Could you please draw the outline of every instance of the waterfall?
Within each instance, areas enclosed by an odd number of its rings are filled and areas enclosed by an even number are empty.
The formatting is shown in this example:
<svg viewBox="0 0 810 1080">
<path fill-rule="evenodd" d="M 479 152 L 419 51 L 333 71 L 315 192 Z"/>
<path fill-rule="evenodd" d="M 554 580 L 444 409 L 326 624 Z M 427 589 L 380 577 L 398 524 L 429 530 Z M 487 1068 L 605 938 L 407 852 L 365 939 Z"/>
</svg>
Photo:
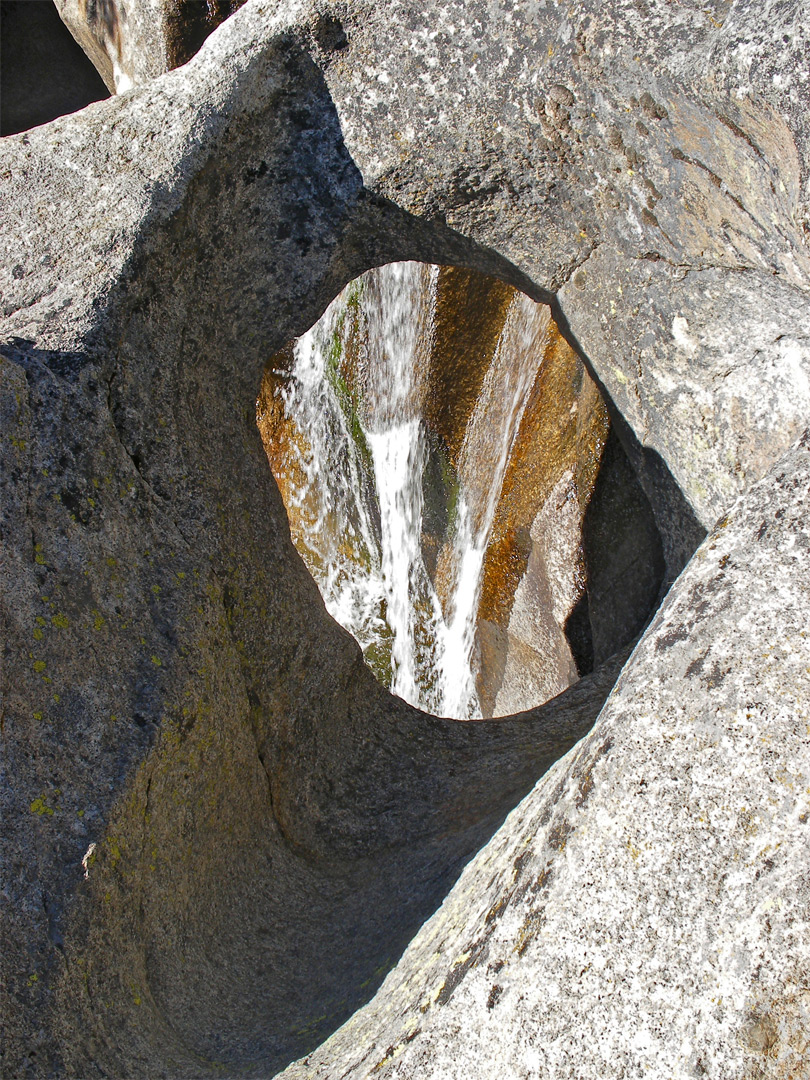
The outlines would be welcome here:
<svg viewBox="0 0 810 1080">
<path fill-rule="evenodd" d="M 519 292 L 513 299 L 490 366 L 465 434 L 459 466 L 460 493 L 445 609 L 442 679 L 442 703 L 447 715 L 462 716 L 475 700 L 475 673 L 473 659 L 478 606 L 481 591 L 484 560 L 509 458 L 520 424 L 527 399 L 537 374 L 538 357 L 542 357 L 550 320 L 549 309 L 536 304 Z"/>
<path fill-rule="evenodd" d="M 317 324 L 294 344 L 290 369 L 274 372 L 285 421 L 284 464 L 275 472 L 289 513 L 294 540 L 318 584 L 329 613 L 355 636 L 376 675 L 404 700 L 433 713 L 465 719 L 481 716 L 475 686 L 475 628 L 485 554 L 509 457 L 536 374 L 549 322 L 548 311 L 515 293 L 463 439 L 457 470 L 458 490 L 452 524 L 444 543 L 443 573 L 434 581 L 423 556 L 424 475 L 430 450 L 423 409 L 430 365 L 442 361 L 433 355 L 438 268 L 416 263 L 400 263 L 373 270 L 348 286 L 329 307 Z"/>
<path fill-rule="evenodd" d="M 432 710 L 442 707 L 436 691 L 441 675 L 441 656 L 434 643 L 441 638 L 441 607 L 422 558 L 421 543 L 423 507 L 422 475 L 426 456 L 426 440 L 421 408 L 425 374 L 429 360 L 438 268 L 415 263 L 400 263 L 369 273 L 364 308 L 367 320 L 367 367 L 364 387 L 366 437 L 371 453 L 380 515 L 382 587 L 386 604 L 386 620 L 392 635 L 391 658 L 391 689 L 410 703 Z"/>
<path fill-rule="evenodd" d="M 277 392 L 292 426 L 292 436 L 286 440 L 284 467 L 275 475 L 283 491 L 294 541 L 317 583 L 329 613 L 355 637 L 365 653 L 386 635 L 387 628 L 382 610 L 383 597 L 380 578 L 380 541 L 373 510 L 373 492 L 367 480 L 367 452 L 336 374 L 335 353 L 342 339 L 346 290 L 316 324 L 295 343 L 293 370 L 275 372 L 282 380 Z"/>
</svg>

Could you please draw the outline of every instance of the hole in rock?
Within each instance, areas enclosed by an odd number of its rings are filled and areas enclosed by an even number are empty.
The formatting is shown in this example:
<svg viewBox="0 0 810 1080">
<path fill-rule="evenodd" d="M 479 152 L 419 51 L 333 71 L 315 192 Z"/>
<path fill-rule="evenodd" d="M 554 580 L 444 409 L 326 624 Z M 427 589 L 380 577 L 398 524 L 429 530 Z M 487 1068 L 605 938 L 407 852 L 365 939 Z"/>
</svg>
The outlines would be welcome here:
<svg viewBox="0 0 810 1080">
<path fill-rule="evenodd" d="M 266 368 L 257 404 L 258 426 L 288 514 L 293 539 L 334 618 L 353 634 L 376 677 L 404 700 L 434 714 L 465 719 L 513 714 L 548 700 L 638 635 L 658 601 L 664 570 L 661 542 L 650 507 L 611 424 L 606 405 L 584 365 L 556 327 L 549 309 L 501 281 L 470 270 L 410 262 L 375 268 L 348 284 L 311 329 L 272 357 Z"/>
</svg>

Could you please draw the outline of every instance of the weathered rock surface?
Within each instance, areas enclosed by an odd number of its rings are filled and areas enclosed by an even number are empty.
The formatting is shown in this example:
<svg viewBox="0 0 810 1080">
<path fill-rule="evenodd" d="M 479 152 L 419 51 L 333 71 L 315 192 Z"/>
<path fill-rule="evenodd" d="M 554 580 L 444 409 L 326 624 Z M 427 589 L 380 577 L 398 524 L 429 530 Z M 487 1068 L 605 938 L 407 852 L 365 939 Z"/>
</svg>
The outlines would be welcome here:
<svg viewBox="0 0 810 1080">
<path fill-rule="evenodd" d="M 734 496 L 764 472 L 802 431 L 807 410 L 807 286 L 808 142 L 799 102 L 807 100 L 800 75 L 808 34 L 803 3 L 762 10 L 742 2 L 711 15 L 696 7 L 623 4 L 610 10 L 545 6 L 531 16 L 500 19 L 488 11 L 417 16 L 405 5 L 386 5 L 385 14 L 364 19 L 361 50 L 365 66 L 345 92 L 341 72 L 358 61 L 347 54 L 326 71 L 348 148 L 369 186 L 393 197 L 409 211 L 442 219 L 505 254 L 537 282 L 556 290 L 571 329 L 644 450 L 636 463 L 655 508 L 670 527 L 667 560 L 672 576 L 681 568 L 698 538 Z M 659 475 L 658 462 L 663 460 L 692 509 L 693 521 L 674 504 L 670 480 Z M 789 334 L 771 324 L 768 312 L 792 310 Z M 409 42 L 395 64 L 383 42 L 394 38 Z M 753 397 L 743 388 L 764 378 L 763 388 Z M 679 533 L 671 527 L 676 512 L 684 519 Z"/>
<path fill-rule="evenodd" d="M 415 713 L 379 690 L 352 642 L 329 621 L 294 551 L 253 418 L 264 360 L 311 324 L 347 280 L 374 264 L 404 258 L 471 266 L 550 299 L 607 392 L 616 429 L 658 521 L 670 581 L 715 519 L 747 491 L 680 580 L 635 655 L 591 740 L 553 770 L 482 853 L 369 1009 L 294 1072 L 421 1075 L 765 1075 L 806 1075 L 807 866 L 807 445 L 790 450 L 807 422 L 810 301 L 806 234 L 810 156 L 803 74 L 810 23 L 804 3 L 667 4 L 444 8 L 357 4 L 349 12 L 252 0 L 214 33 L 192 62 L 129 93 L 0 143 L 2 338 L 2 736 L 4 1076 L 266 1076 L 319 1042 L 366 999 L 474 852 L 553 760 L 588 729 L 615 674 L 606 667 L 527 718 L 465 727 Z"/>
<path fill-rule="evenodd" d="M 211 32 L 243 4 L 245 0 L 54 0 L 61 18 L 92 61 L 112 94 L 124 92 L 185 63 L 195 54 Z"/>
<path fill-rule="evenodd" d="M 551 769 L 464 873 L 438 913 L 426 924 L 372 1003 L 323 1046 L 283 1074 L 287 1077 L 448 1077 L 807 1076 L 810 1063 L 810 934 L 808 924 L 810 837 L 810 746 L 808 742 L 810 545 L 804 531 L 810 488 L 810 433 L 718 523 L 672 591 L 626 667 L 591 734 Z"/>
</svg>

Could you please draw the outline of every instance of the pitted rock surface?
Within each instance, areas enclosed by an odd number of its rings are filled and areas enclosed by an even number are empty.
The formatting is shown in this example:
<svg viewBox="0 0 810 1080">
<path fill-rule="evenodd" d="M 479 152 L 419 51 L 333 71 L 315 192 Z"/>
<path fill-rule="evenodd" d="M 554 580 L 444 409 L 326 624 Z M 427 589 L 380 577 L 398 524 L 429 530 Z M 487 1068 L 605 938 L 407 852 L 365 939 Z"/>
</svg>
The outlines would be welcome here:
<svg viewBox="0 0 810 1080">
<path fill-rule="evenodd" d="M 810 998 L 805 977 L 810 956 L 807 916 L 810 845 L 810 754 L 808 747 L 810 656 L 807 621 L 810 544 L 802 532 L 810 491 L 810 434 L 724 516 L 693 558 L 629 661 L 590 735 L 553 767 L 468 867 L 438 913 L 427 923 L 372 1002 L 325 1045 L 285 1072 L 285 1077 L 382 1076 L 386 1077 L 683 1076 L 805 1076 L 810 1053 Z"/>
<path fill-rule="evenodd" d="M 211 35 L 191 62 L 73 115 L 0 142 L 2 558 L 3 1075 L 13 1076 L 270 1076 L 301 1054 L 295 1075 L 628 1075 L 801 1076 L 806 1067 L 807 867 L 807 441 L 809 354 L 807 4 L 611 4 L 315 6 L 251 0 Z M 655 513 L 671 585 L 709 528 L 713 530 L 646 633 L 588 742 L 553 765 L 591 726 L 624 658 L 617 658 L 541 709 L 503 722 L 464 725 L 419 714 L 378 689 L 352 641 L 332 623 L 294 551 L 253 418 L 264 360 L 311 325 L 346 281 L 374 264 L 406 258 L 473 267 L 552 301 L 558 321 L 606 391 L 613 423 Z M 413 944 L 371 1005 L 319 1051 L 316 1047 L 370 998 L 411 940 Z M 482 851 L 421 935 L 414 937 L 478 848 Z"/>
</svg>

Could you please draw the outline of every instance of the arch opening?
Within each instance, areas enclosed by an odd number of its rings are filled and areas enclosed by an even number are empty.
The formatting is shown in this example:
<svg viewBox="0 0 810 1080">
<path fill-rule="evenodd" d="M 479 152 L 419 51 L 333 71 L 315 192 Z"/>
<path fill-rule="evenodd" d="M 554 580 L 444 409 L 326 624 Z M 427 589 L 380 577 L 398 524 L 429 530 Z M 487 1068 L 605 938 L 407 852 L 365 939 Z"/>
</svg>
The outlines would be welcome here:
<svg viewBox="0 0 810 1080">
<path fill-rule="evenodd" d="M 310 330 L 275 354 L 267 364 L 257 403 L 257 424 L 288 514 L 293 541 L 318 585 L 329 613 L 353 634 L 377 680 L 411 704 L 437 715 L 465 719 L 512 715 L 553 698 L 639 634 L 658 603 L 664 571 L 661 541 L 650 506 L 611 426 L 607 406 L 581 360 L 559 331 L 549 308 L 497 279 L 466 269 L 405 261 L 372 269 L 347 285 Z"/>
</svg>

